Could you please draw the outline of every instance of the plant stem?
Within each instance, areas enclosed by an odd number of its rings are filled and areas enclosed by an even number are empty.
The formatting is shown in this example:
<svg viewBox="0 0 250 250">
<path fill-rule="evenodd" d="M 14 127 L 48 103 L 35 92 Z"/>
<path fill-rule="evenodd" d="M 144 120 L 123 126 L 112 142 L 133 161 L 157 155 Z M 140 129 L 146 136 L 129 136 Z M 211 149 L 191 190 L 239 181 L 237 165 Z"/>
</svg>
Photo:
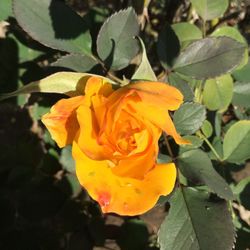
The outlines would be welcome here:
<svg viewBox="0 0 250 250">
<path fill-rule="evenodd" d="M 206 22 L 204 19 L 202 22 L 202 26 L 203 38 L 207 37 L 206 36 Z"/>
<path fill-rule="evenodd" d="M 110 71 L 107 72 L 108 78 L 109 76 L 111 80 L 113 80 L 118 83 L 122 86 L 125 85 L 125 82 L 111 73 Z"/>
<path fill-rule="evenodd" d="M 212 145 L 208 139 L 199 131 L 198 130 L 197 135 L 203 139 L 214 154 L 219 161 L 222 162 L 223 162 L 223 160 L 219 155 L 216 150 Z"/>
<path fill-rule="evenodd" d="M 106 67 L 104 63 L 96 56 L 95 55 L 91 55 L 90 57 L 102 66 L 102 67 L 106 73 L 110 78 L 112 80 L 120 84 L 121 85 L 125 85 L 125 82 L 121 79 L 112 74 Z"/>
<path fill-rule="evenodd" d="M 202 101 L 202 90 L 205 83 L 206 79 L 205 79 L 201 81 L 199 81 L 197 85 L 198 85 L 195 90 L 195 96 L 196 102 L 201 103 Z"/>
<path fill-rule="evenodd" d="M 163 133 L 164 141 L 165 141 L 168 152 L 171 158 L 174 159 L 174 155 L 170 146 L 166 133 L 165 132 Z"/>
</svg>

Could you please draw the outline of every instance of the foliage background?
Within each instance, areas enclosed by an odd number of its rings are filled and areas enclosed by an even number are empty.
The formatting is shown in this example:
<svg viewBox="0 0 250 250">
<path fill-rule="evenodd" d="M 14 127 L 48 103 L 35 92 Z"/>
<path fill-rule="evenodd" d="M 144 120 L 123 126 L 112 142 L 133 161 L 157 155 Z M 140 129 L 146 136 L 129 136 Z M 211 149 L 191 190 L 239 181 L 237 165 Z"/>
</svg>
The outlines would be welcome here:
<svg viewBox="0 0 250 250">
<path fill-rule="evenodd" d="M 16 250 L 57 249 L 77 250 L 84 249 L 123 249 L 127 250 L 152 249 L 158 249 L 157 233 L 162 222 L 169 209 L 169 205 L 166 201 L 160 202 L 155 208 L 144 215 L 132 218 L 121 217 L 116 215 L 102 215 L 96 203 L 91 200 L 86 193 L 79 185 L 74 173 L 74 164 L 70 155 L 70 147 L 60 150 L 51 139 L 39 120 L 42 114 L 46 113 L 52 104 L 62 97 L 61 95 L 35 94 L 16 97 L 0 103 L 0 245 L 0 249 Z M 46 47 L 31 38 L 18 24 L 13 14 L 10 0 L 0 0 L 0 21 L 4 20 L 9 24 L 6 31 L 4 21 L 0 26 L 0 93 L 10 92 L 28 83 L 42 78 L 62 69 L 82 70 L 98 74 L 104 74 L 103 69 L 90 61 L 78 60 L 69 62 L 69 66 L 57 59 L 66 53 Z M 170 24 L 188 21 L 194 23 L 199 27 L 204 28 L 201 20 L 188 1 L 180 0 L 152 0 L 147 9 L 150 22 L 146 21 L 145 13 L 141 7 L 142 1 L 95 1 L 69 0 L 64 2 L 88 20 L 93 41 L 95 41 L 100 28 L 104 21 L 114 12 L 126 8 L 132 4 L 136 9 L 141 21 L 145 26 L 141 35 L 145 44 L 149 60 L 155 73 L 161 80 L 165 80 L 162 68 L 168 68 L 172 58 L 168 59 L 161 65 L 161 53 L 157 54 L 157 35 L 164 36 L 163 31 L 166 23 Z M 249 239 L 250 209 L 249 197 L 250 193 L 250 163 L 247 161 L 239 165 L 232 163 L 226 163 L 222 170 L 214 164 L 215 168 L 228 182 L 237 198 L 232 202 L 233 212 L 233 220 L 237 233 L 236 249 L 248 249 L 250 245 Z M 220 116 L 224 134 L 235 121 L 249 118 L 249 107 L 238 107 L 238 103 L 243 100 L 241 95 L 234 104 L 227 103 L 217 107 L 213 107 L 214 101 L 210 105 L 211 96 L 206 98 L 204 93 L 203 100 L 207 108 L 211 109 L 207 114 L 207 118 L 210 122 L 203 126 L 203 132 L 212 142 L 215 138 L 215 130 L 211 131 L 210 126 L 215 127 L 215 117 Z M 249 44 L 250 38 L 250 1 L 242 1 L 232 0 L 229 7 L 222 17 L 207 22 L 206 32 L 210 33 L 222 24 L 230 26 L 236 26 Z M 130 78 L 140 61 L 139 55 L 132 62 L 128 67 L 114 72 L 115 76 Z M 248 63 L 245 72 L 233 75 L 235 81 L 250 83 L 250 64 Z M 67 35 L 69 40 L 74 37 L 74 30 L 68 30 L 58 33 L 58 37 Z M 161 139 L 160 143 L 161 153 L 167 154 L 165 142 Z M 174 35 L 167 46 L 174 54 Z M 186 100 L 192 99 L 192 92 L 184 88 Z M 215 141 L 213 145 L 220 152 L 221 146 Z M 179 150 L 170 142 L 176 156 Z M 227 108 L 218 114 L 214 110 L 222 109 L 223 105 Z M 209 148 L 204 144 L 202 150 L 209 153 Z M 181 81 L 172 76 L 172 83 Z M 185 160 L 185 154 L 179 163 L 180 167 Z M 207 89 L 207 95 L 211 94 L 213 90 Z M 174 121 L 178 124 L 178 115 Z M 250 98 L 250 93 L 245 98 Z M 28 0 L 28 6 L 32 1 Z"/>
</svg>

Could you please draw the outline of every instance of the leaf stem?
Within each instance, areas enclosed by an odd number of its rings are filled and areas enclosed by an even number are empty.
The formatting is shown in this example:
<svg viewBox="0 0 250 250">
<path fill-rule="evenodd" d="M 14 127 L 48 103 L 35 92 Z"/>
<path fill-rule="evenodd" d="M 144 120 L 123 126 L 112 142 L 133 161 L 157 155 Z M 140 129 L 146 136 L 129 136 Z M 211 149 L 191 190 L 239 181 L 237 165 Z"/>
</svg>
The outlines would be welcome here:
<svg viewBox="0 0 250 250">
<path fill-rule="evenodd" d="M 212 145 L 208 139 L 199 131 L 198 130 L 197 135 L 204 140 L 213 153 L 220 162 L 223 162 L 223 159 L 221 158 L 216 150 Z"/>
<path fill-rule="evenodd" d="M 111 80 L 113 80 L 121 85 L 125 85 L 123 80 L 122 80 L 114 75 L 107 69 L 105 65 L 97 56 L 93 55 L 90 56 L 90 57 L 102 66 L 103 69 Z"/>
</svg>

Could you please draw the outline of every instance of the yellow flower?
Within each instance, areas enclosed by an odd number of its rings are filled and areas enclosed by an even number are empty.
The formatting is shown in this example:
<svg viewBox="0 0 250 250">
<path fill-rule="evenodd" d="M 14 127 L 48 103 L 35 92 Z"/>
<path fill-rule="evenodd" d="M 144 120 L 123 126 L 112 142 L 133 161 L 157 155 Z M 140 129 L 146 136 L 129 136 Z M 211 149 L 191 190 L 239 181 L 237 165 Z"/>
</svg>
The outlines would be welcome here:
<svg viewBox="0 0 250 250">
<path fill-rule="evenodd" d="M 182 94 L 175 88 L 164 83 L 156 82 L 138 82 L 130 84 L 117 90 L 113 90 L 111 84 L 98 77 L 89 77 L 86 84 L 84 95 L 60 100 L 52 107 L 50 113 L 43 116 L 42 120 L 59 146 L 63 147 L 68 144 L 73 144 L 72 152 L 76 165 L 76 173 L 80 183 L 87 190 L 91 197 L 99 203 L 103 212 L 112 212 L 122 215 L 135 215 L 144 213 L 154 206 L 160 195 L 167 195 L 173 190 L 176 178 L 176 169 L 174 163 L 162 164 L 157 164 L 156 160 L 158 153 L 158 140 L 163 131 L 172 136 L 178 144 L 188 143 L 177 133 L 168 111 L 178 109 L 183 100 Z"/>
</svg>

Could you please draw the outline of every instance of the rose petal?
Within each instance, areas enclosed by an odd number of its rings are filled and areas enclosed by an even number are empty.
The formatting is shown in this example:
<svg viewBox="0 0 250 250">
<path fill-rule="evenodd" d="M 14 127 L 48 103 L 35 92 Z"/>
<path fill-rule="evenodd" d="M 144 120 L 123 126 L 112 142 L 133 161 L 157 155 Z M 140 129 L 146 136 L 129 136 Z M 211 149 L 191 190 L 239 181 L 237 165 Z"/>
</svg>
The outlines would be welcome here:
<svg viewBox="0 0 250 250">
<path fill-rule="evenodd" d="M 69 144 L 71 144 L 79 127 L 76 117 L 76 110 L 84 101 L 84 96 L 79 96 L 66 99 L 62 99 L 59 101 L 51 108 L 50 113 L 45 114 L 42 118 L 42 121 L 49 131 L 52 137 L 57 143 L 59 147 L 63 147 Z"/>
<path fill-rule="evenodd" d="M 88 101 L 89 107 L 91 104 L 91 97 L 97 95 L 105 96 L 106 97 L 110 95 L 114 90 L 112 89 L 112 85 L 104 80 L 103 78 L 95 77 L 97 76 L 93 76 L 88 79 L 88 80 L 85 87 L 85 92 L 86 98 Z"/>
<path fill-rule="evenodd" d="M 111 212 L 123 215 L 129 215 L 131 216 L 141 214 L 152 208 L 156 203 L 160 195 L 167 195 L 173 190 L 176 178 L 176 169 L 174 163 L 164 164 L 159 164 L 147 174 L 143 180 L 139 180 L 131 178 L 115 176 L 107 161 L 96 161 L 89 158 L 83 153 L 75 142 L 73 144 L 73 156 L 76 162 L 76 174 L 82 186 L 85 187 L 90 195 L 94 200 L 98 201 L 104 213 Z"/>
<path fill-rule="evenodd" d="M 123 177 L 129 177 L 137 179 L 144 179 L 146 174 L 155 166 L 156 159 L 158 152 L 158 145 L 149 145 L 147 150 L 141 154 L 125 157 L 117 163 L 117 165 L 112 168 L 112 172 L 116 175 Z"/>
<path fill-rule="evenodd" d="M 136 113 L 140 115 L 147 120 L 151 121 L 154 125 L 160 128 L 164 131 L 169 135 L 173 137 L 177 144 L 189 144 L 191 143 L 187 140 L 183 139 L 177 132 L 174 125 L 172 120 L 170 117 L 168 110 L 167 110 L 160 106 L 154 105 L 150 105 L 144 102 L 139 102 L 134 105 L 130 104 L 130 110 L 131 114 Z"/>
<path fill-rule="evenodd" d="M 131 84 L 127 86 L 130 90 L 131 89 L 135 90 L 140 97 L 142 101 L 150 105 L 156 105 L 163 108 L 170 110 L 175 110 L 179 108 L 179 107 L 183 102 L 183 96 L 181 92 L 176 88 L 165 83 L 157 82 L 137 82 Z"/>
<path fill-rule="evenodd" d="M 77 118 L 80 128 L 78 137 L 75 139 L 82 151 L 91 158 L 97 160 L 101 160 L 106 158 L 104 151 L 104 146 L 99 144 L 98 145 L 97 136 L 99 130 L 99 126 L 95 117 L 94 113 L 88 106 L 84 105 L 81 105 L 77 110 Z"/>
</svg>

